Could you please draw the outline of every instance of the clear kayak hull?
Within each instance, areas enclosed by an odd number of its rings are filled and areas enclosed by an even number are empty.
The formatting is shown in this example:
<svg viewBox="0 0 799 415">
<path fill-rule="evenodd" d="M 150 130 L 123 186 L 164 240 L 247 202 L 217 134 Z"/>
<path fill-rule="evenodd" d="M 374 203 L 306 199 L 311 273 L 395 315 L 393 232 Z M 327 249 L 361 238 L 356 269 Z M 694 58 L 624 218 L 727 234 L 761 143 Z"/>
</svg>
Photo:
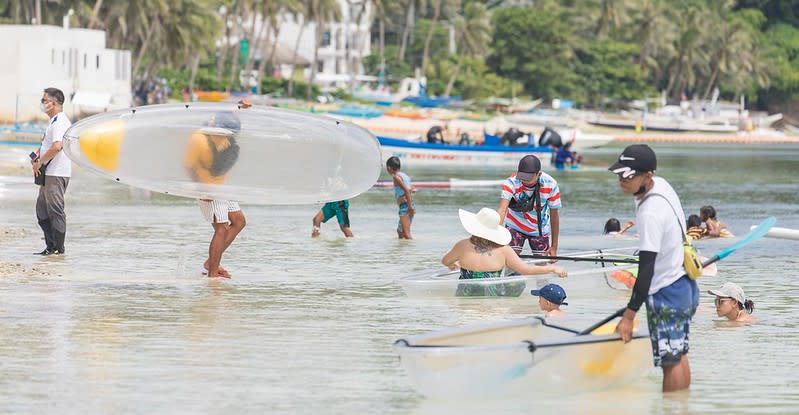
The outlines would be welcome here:
<svg viewBox="0 0 799 415">
<path fill-rule="evenodd" d="M 636 331 L 634 339 L 625 345 L 614 334 L 591 334 L 580 336 L 563 329 L 550 327 L 545 319 L 528 319 L 476 325 L 440 331 L 398 340 L 393 347 L 415 389 L 426 396 L 443 399 L 512 396 L 544 397 L 596 391 L 620 386 L 647 374 L 652 365 L 651 345 L 646 334 Z M 614 322 L 593 333 L 612 333 Z"/>
</svg>

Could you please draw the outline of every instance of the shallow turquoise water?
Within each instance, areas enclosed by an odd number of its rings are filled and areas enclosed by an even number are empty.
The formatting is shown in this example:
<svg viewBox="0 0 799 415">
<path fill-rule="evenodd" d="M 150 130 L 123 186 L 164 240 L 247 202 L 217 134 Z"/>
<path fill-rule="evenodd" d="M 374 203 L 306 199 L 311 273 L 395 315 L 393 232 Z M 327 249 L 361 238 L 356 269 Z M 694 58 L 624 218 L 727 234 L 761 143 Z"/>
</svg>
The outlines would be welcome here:
<svg viewBox="0 0 799 415">
<path fill-rule="evenodd" d="M 538 312 L 534 298 L 465 301 L 407 298 L 395 280 L 412 271 L 434 267 L 453 242 L 466 236 L 457 219 L 457 208 L 496 207 L 498 189 L 455 191 L 422 189 L 417 194 L 418 213 L 413 225 L 414 242 L 396 241 L 396 212 L 389 189 L 374 189 L 352 200 L 351 217 L 355 239 L 345 240 L 334 222 L 323 225 L 321 240 L 309 239 L 311 220 L 319 206 L 243 206 L 249 223 L 222 262 L 235 276 L 230 282 L 196 277 L 211 233 L 194 201 L 139 192 L 80 171 L 68 188 L 68 254 L 60 258 L 39 258 L 29 254 L 42 248 L 33 210 L 35 190 L 28 177 L 0 177 L 0 222 L 4 228 L 27 233 L 0 239 L 0 261 L 45 270 L 52 276 L 12 273 L 0 277 L 0 412 L 21 413 L 474 413 L 529 413 L 532 407 L 545 413 L 619 413 L 620 401 L 626 413 L 791 413 L 799 406 L 795 391 L 799 385 L 799 332 L 795 317 L 799 284 L 796 279 L 798 242 L 768 239 L 755 242 L 719 263 L 720 277 L 700 279 L 702 293 L 728 280 L 738 282 L 755 301 L 758 323 L 749 327 L 727 327 L 717 322 L 710 295 L 703 295 L 692 329 L 692 392 L 662 397 L 659 371 L 652 369 L 640 381 L 623 389 L 542 401 L 441 402 L 429 400 L 413 391 L 390 348 L 393 341 L 403 336 L 471 322 L 528 316 Z M 740 235 L 767 216 L 776 216 L 780 227 L 799 228 L 799 148 L 792 146 L 668 146 L 658 146 L 659 172 L 677 188 L 688 214 L 712 203 L 733 232 Z M 561 250 L 573 251 L 626 243 L 599 238 L 604 221 L 612 215 L 624 220 L 632 216 L 632 201 L 620 193 L 615 178 L 601 167 L 589 167 L 579 172 L 554 172 L 563 192 Z M 568 309 L 577 321 L 589 323 L 624 305 L 627 294 L 587 280 L 587 288 L 571 295 Z M 444 172 L 408 170 L 415 180 L 448 178 L 499 179 L 509 171 L 464 169 Z M 621 145 L 587 152 L 589 158 L 605 167 L 617 156 Z M 723 248 L 730 241 L 715 240 L 698 243 L 708 254 Z"/>
</svg>

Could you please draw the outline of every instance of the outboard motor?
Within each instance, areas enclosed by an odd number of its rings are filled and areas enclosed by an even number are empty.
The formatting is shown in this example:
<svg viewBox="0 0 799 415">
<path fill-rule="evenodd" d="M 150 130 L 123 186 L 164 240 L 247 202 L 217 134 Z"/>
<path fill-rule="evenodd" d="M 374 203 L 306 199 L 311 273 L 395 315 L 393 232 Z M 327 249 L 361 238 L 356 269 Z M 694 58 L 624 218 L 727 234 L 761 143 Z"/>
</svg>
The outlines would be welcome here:
<svg viewBox="0 0 799 415">
<path fill-rule="evenodd" d="M 524 133 L 519 130 L 519 129 L 515 127 L 511 127 L 503 134 L 502 139 L 502 144 L 512 146 L 517 145 L 517 138 L 524 136 Z"/>
<path fill-rule="evenodd" d="M 549 146 L 553 146 L 559 148 L 563 146 L 562 138 L 558 133 L 546 126 L 544 130 L 541 134 L 539 140 L 539 145 L 544 147 Z"/>
</svg>

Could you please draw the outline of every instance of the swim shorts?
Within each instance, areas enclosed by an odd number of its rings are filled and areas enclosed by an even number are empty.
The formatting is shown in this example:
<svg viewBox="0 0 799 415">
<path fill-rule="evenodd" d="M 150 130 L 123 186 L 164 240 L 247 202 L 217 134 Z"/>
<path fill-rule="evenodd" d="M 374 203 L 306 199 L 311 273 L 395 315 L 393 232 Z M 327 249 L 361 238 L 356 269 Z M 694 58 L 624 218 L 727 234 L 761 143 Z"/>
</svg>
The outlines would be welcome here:
<svg viewBox="0 0 799 415">
<path fill-rule="evenodd" d="M 515 251 L 520 252 L 524 247 L 525 240 L 527 241 L 532 251 L 536 253 L 542 253 L 549 250 L 549 235 L 539 236 L 528 235 L 510 228 L 506 228 L 510 231 L 512 238 L 509 244 Z"/>
<path fill-rule="evenodd" d="M 679 363 L 682 355 L 689 352 L 689 331 L 690 321 L 696 310 L 699 302 L 699 288 L 695 281 L 683 276 L 672 284 L 647 297 L 647 315 L 650 339 L 652 346 L 655 366 L 671 366 Z"/>
<path fill-rule="evenodd" d="M 324 205 L 321 210 L 324 216 L 323 221 L 326 222 L 330 219 L 335 216 L 337 219 L 339 225 L 346 227 L 350 227 L 350 222 L 348 216 L 349 200 L 342 200 L 344 201 L 329 202 Z"/>
<path fill-rule="evenodd" d="M 403 203 L 399 205 L 399 216 L 408 216 L 411 223 L 412 223 L 414 215 L 409 215 L 408 210 L 408 205 L 407 203 Z M 397 231 L 399 232 L 403 232 L 403 229 L 401 221 L 398 221 Z M 413 205 L 415 209 L 415 201 Z"/>
</svg>

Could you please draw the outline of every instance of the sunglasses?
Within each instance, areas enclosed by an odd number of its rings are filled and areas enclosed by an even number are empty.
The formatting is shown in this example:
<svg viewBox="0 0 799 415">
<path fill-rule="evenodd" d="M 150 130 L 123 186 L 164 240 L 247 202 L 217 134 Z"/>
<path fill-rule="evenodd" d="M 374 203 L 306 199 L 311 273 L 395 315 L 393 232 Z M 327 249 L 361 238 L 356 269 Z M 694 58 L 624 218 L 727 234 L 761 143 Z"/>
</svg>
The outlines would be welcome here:
<svg viewBox="0 0 799 415">
<path fill-rule="evenodd" d="M 714 302 L 717 307 L 719 306 L 723 303 L 727 301 L 728 301 L 733 299 L 728 297 L 726 298 L 716 297 L 718 298 L 715 298 Z"/>
</svg>

